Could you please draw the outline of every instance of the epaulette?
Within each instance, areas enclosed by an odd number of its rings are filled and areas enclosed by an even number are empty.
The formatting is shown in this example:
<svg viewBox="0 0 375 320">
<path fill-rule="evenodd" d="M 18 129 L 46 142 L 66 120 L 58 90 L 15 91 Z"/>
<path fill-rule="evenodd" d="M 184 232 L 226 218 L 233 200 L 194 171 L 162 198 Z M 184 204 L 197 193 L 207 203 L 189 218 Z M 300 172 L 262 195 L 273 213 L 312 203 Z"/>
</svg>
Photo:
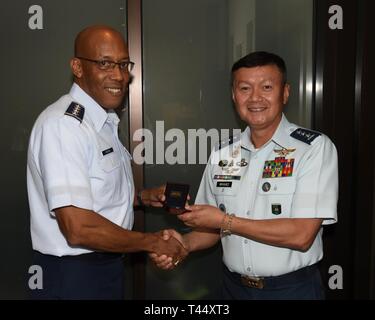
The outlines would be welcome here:
<svg viewBox="0 0 375 320">
<path fill-rule="evenodd" d="M 72 102 L 69 106 L 65 112 L 65 115 L 71 116 L 78 120 L 78 121 L 82 122 L 84 115 L 85 110 L 84 107 L 76 102 Z"/>
<path fill-rule="evenodd" d="M 321 135 L 321 133 L 302 128 L 298 128 L 289 135 L 294 138 L 310 145 L 317 137 Z"/>
<path fill-rule="evenodd" d="M 230 136 L 228 139 L 220 140 L 218 144 L 218 150 L 219 150 L 236 142 L 240 140 L 241 136 L 239 135 L 233 135 L 235 136 Z"/>
</svg>

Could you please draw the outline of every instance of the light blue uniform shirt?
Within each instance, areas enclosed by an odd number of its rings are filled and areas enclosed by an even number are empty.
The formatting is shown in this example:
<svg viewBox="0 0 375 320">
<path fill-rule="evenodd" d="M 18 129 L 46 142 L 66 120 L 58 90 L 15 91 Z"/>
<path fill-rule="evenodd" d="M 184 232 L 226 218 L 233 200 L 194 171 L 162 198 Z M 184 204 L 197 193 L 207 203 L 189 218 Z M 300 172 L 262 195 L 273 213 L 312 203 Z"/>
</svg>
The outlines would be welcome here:
<svg viewBox="0 0 375 320">
<path fill-rule="evenodd" d="M 31 135 L 29 145 L 27 167 L 27 182 L 31 219 L 31 232 L 33 249 L 43 253 L 58 256 L 83 254 L 91 251 L 85 248 L 70 247 L 60 230 L 53 209 L 66 206 L 74 206 L 96 212 L 116 224 L 126 229 L 132 229 L 134 220 L 133 204 L 134 194 L 134 185 L 131 167 L 131 157 L 118 138 L 118 127 L 119 119 L 115 112 L 111 110 L 107 112 L 101 107 L 77 85 L 73 84 L 69 94 L 62 97 L 43 111 L 35 122 Z M 64 114 L 73 101 L 84 107 L 84 114 L 82 122 L 71 116 Z"/>
<path fill-rule="evenodd" d="M 259 220 L 285 218 L 323 218 L 323 225 L 337 222 L 338 178 L 337 150 L 328 137 L 322 134 L 313 139 L 310 145 L 293 137 L 290 134 L 300 127 L 288 122 L 284 115 L 271 140 L 260 148 L 256 150 L 250 140 L 250 129 L 248 128 L 232 143 L 213 152 L 204 173 L 195 203 L 200 204 L 209 204 L 224 209 L 229 213 L 233 213 L 239 217 Z M 322 227 L 311 247 L 305 252 L 270 245 L 251 240 L 234 234 L 222 238 L 223 254 L 223 260 L 225 264 L 231 271 L 250 276 L 276 276 L 291 272 L 318 262 L 323 257 L 322 238 Z M 284 172 L 278 173 L 275 165 L 276 161 L 283 161 Z M 291 170 L 291 162 L 293 166 L 291 174 L 286 173 Z M 309 131 L 305 131 L 309 139 Z"/>
</svg>

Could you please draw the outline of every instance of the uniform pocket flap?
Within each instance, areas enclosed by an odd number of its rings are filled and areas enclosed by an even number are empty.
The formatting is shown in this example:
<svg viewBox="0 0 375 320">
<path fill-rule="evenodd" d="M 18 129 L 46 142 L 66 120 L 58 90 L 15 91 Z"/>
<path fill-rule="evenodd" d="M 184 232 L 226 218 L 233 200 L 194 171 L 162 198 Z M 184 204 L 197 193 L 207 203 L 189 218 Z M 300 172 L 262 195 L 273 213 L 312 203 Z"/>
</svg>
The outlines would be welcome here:
<svg viewBox="0 0 375 320">
<path fill-rule="evenodd" d="M 108 154 L 103 156 L 101 160 L 100 161 L 100 165 L 102 169 L 106 172 L 110 172 L 120 166 L 120 160 L 119 155 L 115 152 Z"/>
<path fill-rule="evenodd" d="M 259 194 L 264 195 L 288 194 L 292 194 L 295 192 L 296 186 L 296 181 L 294 178 L 290 177 L 286 177 L 284 178 L 283 178 L 262 179 L 258 188 L 258 190 Z"/>
</svg>

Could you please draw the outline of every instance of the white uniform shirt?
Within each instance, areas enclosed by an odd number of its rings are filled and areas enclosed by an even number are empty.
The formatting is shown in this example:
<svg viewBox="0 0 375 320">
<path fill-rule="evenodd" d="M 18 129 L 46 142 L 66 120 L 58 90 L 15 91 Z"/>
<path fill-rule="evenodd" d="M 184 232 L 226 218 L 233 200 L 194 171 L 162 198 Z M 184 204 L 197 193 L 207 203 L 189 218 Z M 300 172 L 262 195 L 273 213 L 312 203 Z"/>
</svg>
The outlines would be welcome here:
<svg viewBox="0 0 375 320">
<path fill-rule="evenodd" d="M 305 129 L 297 130 L 298 139 L 306 139 L 307 143 L 292 137 L 291 134 L 300 127 L 288 122 L 284 115 L 279 126 L 271 140 L 260 148 L 256 150 L 250 140 L 250 131 L 248 127 L 234 142 L 213 152 L 204 173 L 195 203 L 200 204 L 209 204 L 220 208 L 239 217 L 258 220 L 284 218 L 324 218 L 323 225 L 337 222 L 338 174 L 337 152 L 334 145 L 327 136 Z M 305 252 L 265 244 L 235 235 L 222 237 L 223 261 L 231 271 L 250 276 L 275 276 L 284 274 L 318 262 L 323 257 L 322 242 L 322 227 L 311 247 Z"/>
<path fill-rule="evenodd" d="M 131 156 L 121 143 L 117 134 L 119 119 L 114 111 L 107 112 L 101 107 L 77 85 L 73 84 L 70 93 L 62 97 L 42 112 L 34 125 L 31 135 L 29 144 L 27 168 L 27 183 L 30 209 L 31 213 L 31 232 L 33 249 L 43 253 L 57 256 L 74 255 L 91 252 L 85 248 L 70 247 L 60 230 L 53 209 L 65 206 L 74 206 L 96 212 L 116 224 L 126 229 L 132 229 L 134 217 L 133 209 L 134 185 L 130 161 Z M 83 120 L 64 114 L 73 101 L 84 107 Z"/>
</svg>

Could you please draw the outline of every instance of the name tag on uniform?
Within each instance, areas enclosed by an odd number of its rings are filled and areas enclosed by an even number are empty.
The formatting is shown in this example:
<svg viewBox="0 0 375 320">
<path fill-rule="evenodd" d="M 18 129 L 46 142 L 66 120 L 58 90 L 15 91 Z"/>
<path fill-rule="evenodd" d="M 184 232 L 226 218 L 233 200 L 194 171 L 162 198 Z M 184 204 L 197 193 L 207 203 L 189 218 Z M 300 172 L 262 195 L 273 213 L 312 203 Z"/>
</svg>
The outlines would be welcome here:
<svg viewBox="0 0 375 320">
<path fill-rule="evenodd" d="M 112 147 L 103 151 L 102 152 L 103 156 L 104 156 L 115 151 L 113 149 Z"/>
<path fill-rule="evenodd" d="M 235 175 L 214 175 L 214 180 L 240 180 L 241 178 L 241 176 Z"/>
<path fill-rule="evenodd" d="M 216 185 L 217 187 L 230 188 L 232 187 L 232 181 L 218 181 Z"/>
</svg>

